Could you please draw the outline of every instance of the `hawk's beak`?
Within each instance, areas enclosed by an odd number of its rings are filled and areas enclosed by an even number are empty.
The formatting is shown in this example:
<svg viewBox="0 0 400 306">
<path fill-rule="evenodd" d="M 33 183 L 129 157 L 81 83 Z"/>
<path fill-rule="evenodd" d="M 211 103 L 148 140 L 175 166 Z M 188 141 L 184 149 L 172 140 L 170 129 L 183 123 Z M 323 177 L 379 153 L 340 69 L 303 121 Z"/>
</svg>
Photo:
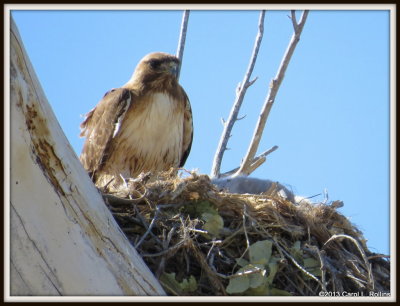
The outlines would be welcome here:
<svg viewBox="0 0 400 306">
<path fill-rule="evenodd" d="M 170 67 L 169 72 L 176 77 L 177 77 L 178 73 L 178 64 L 174 63 L 170 65 Z"/>
</svg>

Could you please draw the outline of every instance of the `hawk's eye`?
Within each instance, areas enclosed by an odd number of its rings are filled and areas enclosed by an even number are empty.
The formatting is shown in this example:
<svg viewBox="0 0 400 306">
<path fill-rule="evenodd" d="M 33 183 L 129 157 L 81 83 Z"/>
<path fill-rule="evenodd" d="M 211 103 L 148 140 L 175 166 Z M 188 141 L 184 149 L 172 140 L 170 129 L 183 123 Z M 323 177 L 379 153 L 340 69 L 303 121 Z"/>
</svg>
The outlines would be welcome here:
<svg viewBox="0 0 400 306">
<path fill-rule="evenodd" d="M 152 59 L 151 61 L 150 59 L 150 63 L 149 61 L 151 67 L 154 69 L 158 69 L 160 66 L 161 62 L 160 60 Z"/>
</svg>

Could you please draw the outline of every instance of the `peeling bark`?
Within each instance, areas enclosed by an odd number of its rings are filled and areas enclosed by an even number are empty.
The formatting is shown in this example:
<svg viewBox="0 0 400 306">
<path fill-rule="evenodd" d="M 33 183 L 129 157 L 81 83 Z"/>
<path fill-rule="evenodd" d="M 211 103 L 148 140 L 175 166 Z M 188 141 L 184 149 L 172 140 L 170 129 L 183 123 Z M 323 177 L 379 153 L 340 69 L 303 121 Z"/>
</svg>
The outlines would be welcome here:
<svg viewBox="0 0 400 306">
<path fill-rule="evenodd" d="M 10 218 L 10 295 L 165 295 L 163 289 L 122 232 L 105 205 L 103 200 L 79 161 L 62 131 L 41 87 L 24 48 L 16 26 L 11 18 L 10 49 L 10 102 L 11 124 Z"/>
</svg>

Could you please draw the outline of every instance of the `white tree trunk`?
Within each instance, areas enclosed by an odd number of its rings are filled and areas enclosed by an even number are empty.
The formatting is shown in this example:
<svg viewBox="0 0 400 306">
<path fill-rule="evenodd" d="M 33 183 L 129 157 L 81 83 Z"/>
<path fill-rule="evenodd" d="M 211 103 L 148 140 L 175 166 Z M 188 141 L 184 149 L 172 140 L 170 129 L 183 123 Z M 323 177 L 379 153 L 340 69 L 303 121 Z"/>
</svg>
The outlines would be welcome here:
<svg viewBox="0 0 400 306">
<path fill-rule="evenodd" d="M 11 19 L 10 48 L 10 103 L 11 122 L 10 223 L 10 295 L 165 295 L 163 289 L 126 238 L 105 205 L 102 198 L 84 170 L 64 134 L 45 96 L 27 55 L 14 22 Z"/>
</svg>

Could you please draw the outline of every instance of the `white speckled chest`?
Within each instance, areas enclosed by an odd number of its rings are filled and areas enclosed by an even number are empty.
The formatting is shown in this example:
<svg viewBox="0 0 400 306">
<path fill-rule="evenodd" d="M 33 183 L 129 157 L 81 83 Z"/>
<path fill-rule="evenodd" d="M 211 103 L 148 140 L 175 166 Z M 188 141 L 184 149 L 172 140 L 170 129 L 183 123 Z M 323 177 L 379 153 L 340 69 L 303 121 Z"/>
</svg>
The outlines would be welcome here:
<svg viewBox="0 0 400 306">
<path fill-rule="evenodd" d="M 184 105 L 179 105 L 177 100 L 164 93 L 157 93 L 150 96 L 142 98 L 138 103 L 131 106 L 132 110 L 127 113 L 115 138 L 118 143 L 119 154 L 114 154 L 111 151 L 111 157 L 109 161 L 109 166 L 115 174 L 121 174 L 125 177 L 130 177 L 137 176 L 140 172 L 153 170 L 154 171 L 168 170 L 171 167 L 178 167 L 182 156 L 183 125 L 184 117 Z"/>
</svg>

